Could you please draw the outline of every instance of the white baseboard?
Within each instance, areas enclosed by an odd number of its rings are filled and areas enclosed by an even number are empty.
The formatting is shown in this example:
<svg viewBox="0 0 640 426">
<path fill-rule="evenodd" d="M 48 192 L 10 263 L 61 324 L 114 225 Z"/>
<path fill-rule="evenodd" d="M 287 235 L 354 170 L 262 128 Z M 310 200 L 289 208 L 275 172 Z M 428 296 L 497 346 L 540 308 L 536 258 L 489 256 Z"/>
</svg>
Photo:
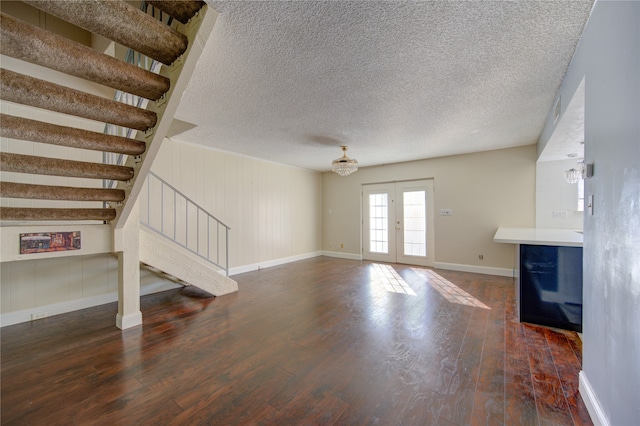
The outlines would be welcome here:
<svg viewBox="0 0 640 426">
<path fill-rule="evenodd" d="M 137 326 L 142 325 L 142 313 L 140 311 L 122 316 L 119 312 L 116 316 L 116 325 L 119 329 L 124 330 Z"/>
<path fill-rule="evenodd" d="M 284 264 L 307 259 L 320 256 L 323 252 L 315 251 L 317 252 L 312 252 L 276 259 L 266 261 L 237 267 L 230 268 L 229 273 L 230 276 L 243 273 L 250 272 L 270 267 L 277 266 Z"/>
<path fill-rule="evenodd" d="M 592 421 L 597 426 L 609 426 L 610 424 L 588 380 L 584 371 L 580 371 L 579 376 L 579 392 L 586 406 Z"/>
<path fill-rule="evenodd" d="M 434 265 L 435 268 L 455 271 L 476 273 L 481 274 L 502 276 L 509 277 L 514 277 L 514 273 L 513 269 L 490 267 L 471 265 L 459 264 L 440 262 L 436 262 Z"/>
<path fill-rule="evenodd" d="M 109 303 L 115 302 L 119 299 L 117 292 L 107 294 L 74 300 L 7 313 L 0 315 L 0 327 L 4 327 L 21 323 L 32 321 L 32 314 L 45 314 L 44 318 L 102 305 Z M 141 286 L 141 296 L 172 289 L 182 287 L 182 286 L 166 281 Z"/>
<path fill-rule="evenodd" d="M 358 254 L 340 252 L 328 251 L 323 251 L 320 253 L 324 256 L 353 260 L 363 260 L 362 255 Z"/>
</svg>

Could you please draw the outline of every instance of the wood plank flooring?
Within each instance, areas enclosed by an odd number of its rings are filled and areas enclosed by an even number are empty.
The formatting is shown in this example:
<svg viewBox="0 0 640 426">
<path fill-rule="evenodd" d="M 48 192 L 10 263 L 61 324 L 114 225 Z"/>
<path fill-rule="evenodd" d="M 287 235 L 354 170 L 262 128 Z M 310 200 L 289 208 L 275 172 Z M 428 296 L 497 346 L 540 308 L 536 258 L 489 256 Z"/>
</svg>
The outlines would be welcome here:
<svg viewBox="0 0 640 426">
<path fill-rule="evenodd" d="M 141 304 L 145 325 L 122 332 L 114 326 L 117 305 L 111 304 L 1 329 L 1 419 L 3 425 L 88 424 L 121 425 L 263 424 L 274 425 L 440 425 L 499 424 L 549 425 L 592 424 L 578 391 L 578 373 L 581 367 L 581 342 L 575 333 L 521 324 L 516 321 L 514 286 L 511 278 L 320 257 L 235 276 L 241 290 L 236 294 L 209 299 L 189 288 L 143 297 Z"/>
</svg>

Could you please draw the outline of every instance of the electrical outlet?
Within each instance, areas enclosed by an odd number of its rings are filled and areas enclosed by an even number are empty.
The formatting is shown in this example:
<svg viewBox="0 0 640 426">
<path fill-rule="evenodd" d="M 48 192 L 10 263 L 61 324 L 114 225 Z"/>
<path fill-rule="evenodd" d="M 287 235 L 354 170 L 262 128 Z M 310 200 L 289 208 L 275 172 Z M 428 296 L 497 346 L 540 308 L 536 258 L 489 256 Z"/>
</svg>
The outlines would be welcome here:
<svg viewBox="0 0 640 426">
<path fill-rule="evenodd" d="M 565 211 L 553 211 L 553 213 L 552 214 L 554 219 L 566 219 L 567 217 L 567 212 Z"/>
<path fill-rule="evenodd" d="M 40 312 L 36 313 L 32 313 L 31 318 L 32 321 L 42 319 L 48 317 L 48 313 L 46 312 Z"/>
<path fill-rule="evenodd" d="M 441 209 L 440 211 L 440 215 L 443 216 L 452 216 L 453 214 L 453 213 L 452 209 Z"/>
</svg>

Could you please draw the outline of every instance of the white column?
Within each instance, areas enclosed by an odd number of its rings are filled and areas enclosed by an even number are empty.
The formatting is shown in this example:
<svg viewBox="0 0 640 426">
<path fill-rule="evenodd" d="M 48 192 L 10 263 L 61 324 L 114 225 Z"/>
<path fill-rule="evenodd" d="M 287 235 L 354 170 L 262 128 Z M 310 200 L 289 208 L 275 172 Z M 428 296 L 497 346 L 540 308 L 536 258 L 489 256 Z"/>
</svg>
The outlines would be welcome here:
<svg viewBox="0 0 640 426">
<path fill-rule="evenodd" d="M 140 309 L 140 271 L 139 248 L 139 202 L 136 202 L 126 223 L 122 228 L 114 229 L 114 250 L 118 255 L 118 312 L 116 318 L 116 326 L 122 330 L 137 326 L 142 324 L 142 315 Z"/>
</svg>

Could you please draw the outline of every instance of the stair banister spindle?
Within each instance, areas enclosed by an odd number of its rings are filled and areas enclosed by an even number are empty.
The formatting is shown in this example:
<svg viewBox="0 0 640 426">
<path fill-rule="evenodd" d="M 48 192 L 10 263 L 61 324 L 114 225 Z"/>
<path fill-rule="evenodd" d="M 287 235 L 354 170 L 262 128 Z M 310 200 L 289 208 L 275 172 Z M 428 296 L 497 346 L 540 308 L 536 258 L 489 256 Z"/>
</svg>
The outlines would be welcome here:
<svg viewBox="0 0 640 426">
<path fill-rule="evenodd" d="M 189 225 L 188 206 L 188 202 L 187 198 L 183 194 L 183 198 L 185 199 L 185 244 L 188 248 L 189 247 L 188 240 L 189 235 L 188 234 Z"/>
<path fill-rule="evenodd" d="M 155 232 L 162 235 L 222 270 L 228 275 L 228 267 L 229 227 L 167 182 L 151 171 L 148 178 L 147 197 L 147 215 L 141 217 L 141 224 Z M 152 197 L 157 197 L 157 191 L 151 191 L 151 179 L 159 180 L 161 210 L 160 215 L 162 226 L 155 226 L 151 224 L 150 210 L 155 203 Z M 165 201 L 169 198 L 164 195 L 165 191 L 173 191 L 173 232 L 173 236 L 165 231 L 164 220 Z M 196 215 L 196 248 L 189 247 L 189 233 L 193 226 L 189 212 L 192 206 Z M 211 252 L 211 244 L 212 240 L 211 229 L 211 221 L 215 221 L 215 237 L 216 251 L 214 256 Z M 178 204 L 184 200 L 184 216 L 181 223 L 177 224 L 179 211 Z M 178 226 L 185 231 L 184 239 L 176 234 Z M 199 216 L 205 215 L 206 227 Z M 204 245 L 200 243 L 206 236 L 206 251 Z M 224 228 L 225 235 L 221 235 Z M 224 255 L 224 262 L 221 260 Z M 222 237 L 226 241 L 221 241 Z M 226 251 L 223 255 L 222 250 Z"/>
<path fill-rule="evenodd" d="M 196 218 L 196 227 L 198 231 L 196 233 L 196 248 L 198 252 L 200 249 L 200 243 L 199 245 L 200 239 L 200 231 L 199 233 L 200 227 L 200 210 L 198 207 L 196 210 L 197 217 Z"/>
<path fill-rule="evenodd" d="M 147 178 L 147 202 L 148 206 L 147 211 L 147 223 L 151 223 L 152 200 L 151 189 L 151 179 Z"/>
<path fill-rule="evenodd" d="M 228 277 L 229 273 L 229 228 L 225 226 L 225 243 L 226 241 L 225 248 L 225 268 L 226 274 Z"/>
</svg>

